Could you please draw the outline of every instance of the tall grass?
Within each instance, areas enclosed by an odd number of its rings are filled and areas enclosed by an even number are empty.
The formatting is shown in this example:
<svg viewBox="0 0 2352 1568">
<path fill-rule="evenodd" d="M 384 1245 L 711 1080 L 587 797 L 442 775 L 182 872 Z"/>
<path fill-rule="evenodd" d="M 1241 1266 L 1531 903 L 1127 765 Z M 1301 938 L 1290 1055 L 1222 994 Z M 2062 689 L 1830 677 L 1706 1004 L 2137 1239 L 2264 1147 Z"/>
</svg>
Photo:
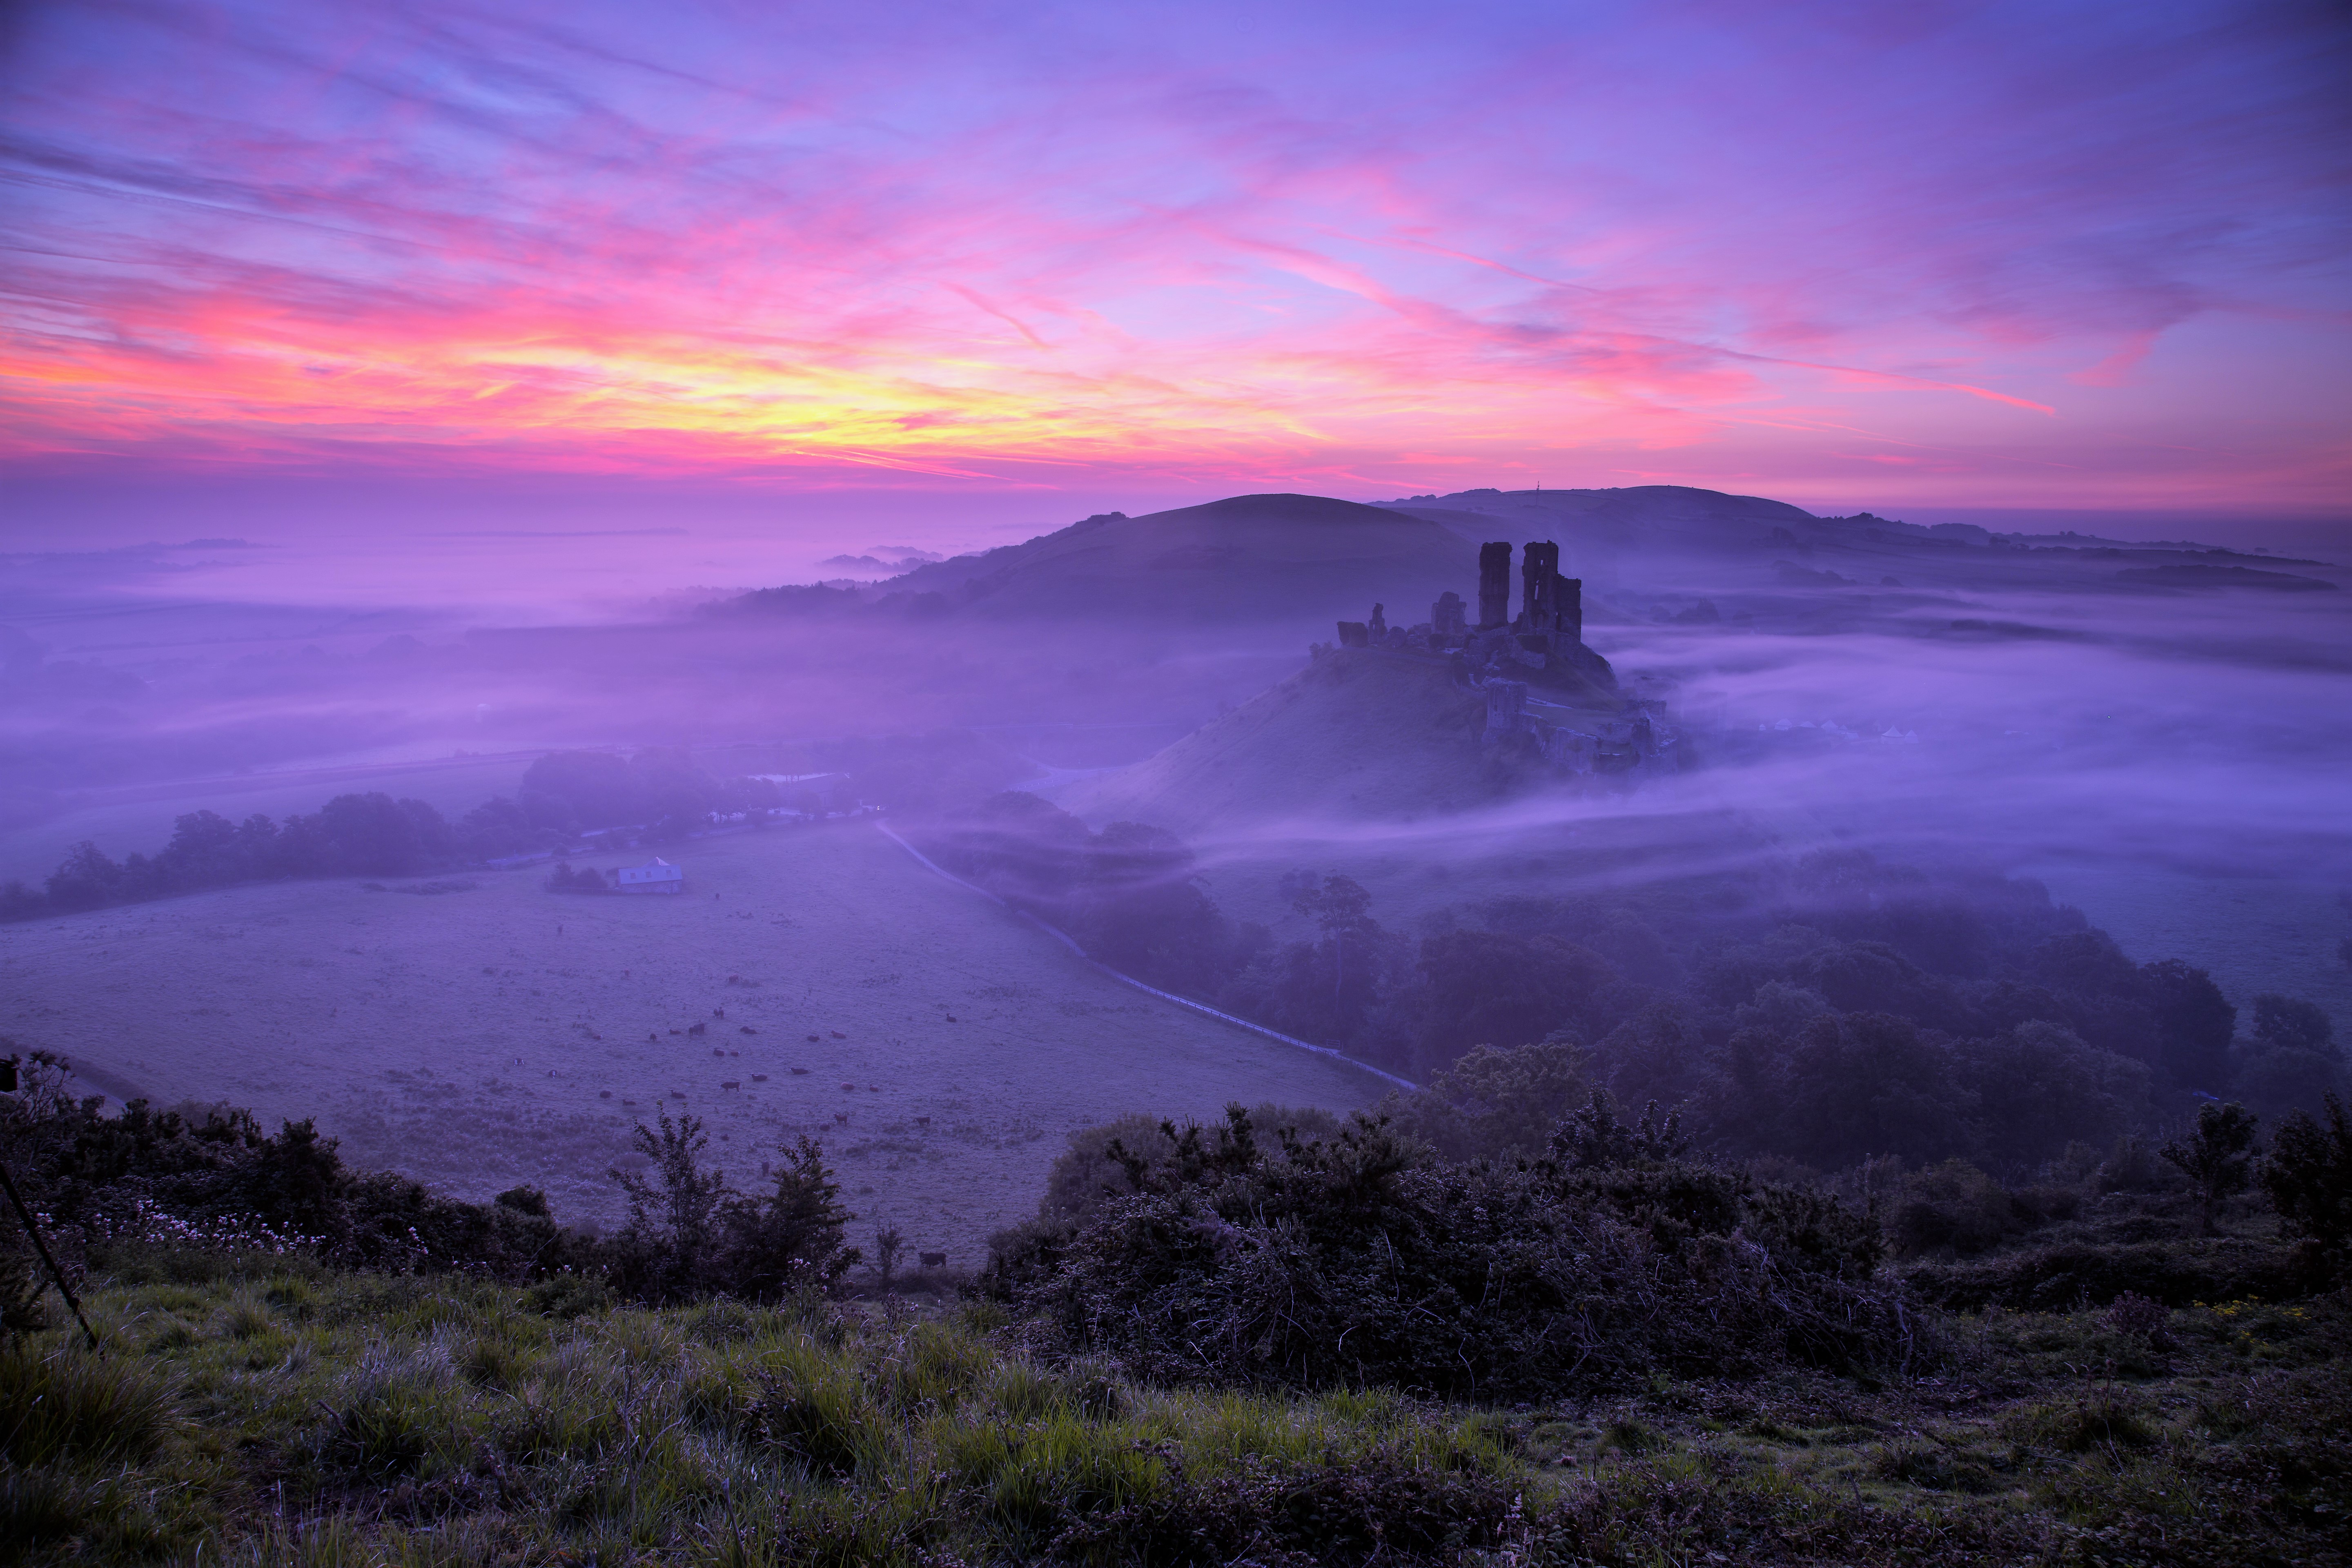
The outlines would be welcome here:
<svg viewBox="0 0 2352 1568">
<path fill-rule="evenodd" d="M 2191 1440 L 2252 1458 L 2287 1441 L 2332 1444 L 2347 1382 L 2328 1329 L 2265 1328 L 2305 1363 L 2234 1379 L 2216 1373 L 2235 1341 L 2213 1338 L 2200 1404 L 2065 1374 L 2037 1379 L 1994 1411 L 1871 1416 L 1872 1402 L 1901 1398 L 1808 1376 L 1774 1392 L 1753 1384 L 1526 1412 L 1435 1405 L 1373 1388 L 1292 1395 L 1139 1386 L 1084 1363 L 1040 1363 L 1019 1355 L 986 1315 L 862 1320 L 818 1303 L 543 1314 L 528 1291 L 459 1279 L 415 1280 L 302 1274 L 95 1288 L 90 1304 L 110 1348 L 92 1358 L 52 1330 L 0 1354 L 0 1562 L 396 1565 L 499 1563 L 838 1564 L 1298 1563 L 1366 1564 L 1701 1561 L 1736 1537 L 1783 1560 L 2008 1562 L 2047 1556 L 2032 1508 L 2101 1529 L 2174 1506 L 2198 1468 Z M 2199 1560 L 2227 1561 L 2233 1538 L 2253 1552 L 2302 1479 L 2216 1480 L 2200 1491 Z M 2039 1343 L 2069 1319 L 2017 1331 Z"/>
<path fill-rule="evenodd" d="M 11 1465 L 31 1468 L 65 1461 L 79 1464 L 136 1463 L 152 1458 L 162 1447 L 176 1415 L 170 1383 L 149 1365 L 123 1355 L 96 1355 L 58 1345 L 44 1350 L 37 1343 L 0 1346 L 0 1453 Z"/>
</svg>

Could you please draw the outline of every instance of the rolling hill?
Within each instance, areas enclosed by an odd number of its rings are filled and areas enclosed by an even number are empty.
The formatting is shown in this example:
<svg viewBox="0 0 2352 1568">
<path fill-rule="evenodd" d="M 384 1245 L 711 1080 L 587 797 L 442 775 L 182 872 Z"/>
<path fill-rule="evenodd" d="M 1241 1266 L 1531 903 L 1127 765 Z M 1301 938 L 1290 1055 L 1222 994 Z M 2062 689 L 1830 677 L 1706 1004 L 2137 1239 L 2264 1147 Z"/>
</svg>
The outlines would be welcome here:
<svg viewBox="0 0 2352 1568">
<path fill-rule="evenodd" d="M 938 594 L 962 615 L 994 620 L 1037 619 L 1174 622 L 1188 625 L 1284 622 L 1327 636 L 1337 618 L 1363 619 L 1375 601 L 1389 605 L 1392 619 L 1408 624 L 1427 619 L 1429 604 L 1448 588 L 1470 596 L 1476 583 L 1475 546 L 1434 521 L 1379 508 L 1310 495 L 1247 495 L 1131 519 L 1115 514 L 1091 519 L 1014 546 L 922 566 L 885 584 L 887 593 Z"/>
</svg>

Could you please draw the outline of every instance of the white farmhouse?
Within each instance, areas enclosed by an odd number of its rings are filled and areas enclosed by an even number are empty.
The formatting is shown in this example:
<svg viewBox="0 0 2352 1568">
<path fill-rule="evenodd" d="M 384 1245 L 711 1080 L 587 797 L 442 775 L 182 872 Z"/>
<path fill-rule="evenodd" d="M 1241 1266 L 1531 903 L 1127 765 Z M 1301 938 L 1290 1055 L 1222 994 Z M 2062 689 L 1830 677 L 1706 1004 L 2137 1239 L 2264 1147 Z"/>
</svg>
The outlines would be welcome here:
<svg viewBox="0 0 2352 1568">
<path fill-rule="evenodd" d="M 680 894 L 683 889 L 683 868 L 656 857 L 644 865 L 621 868 L 615 873 L 619 891 L 625 894 Z"/>
</svg>

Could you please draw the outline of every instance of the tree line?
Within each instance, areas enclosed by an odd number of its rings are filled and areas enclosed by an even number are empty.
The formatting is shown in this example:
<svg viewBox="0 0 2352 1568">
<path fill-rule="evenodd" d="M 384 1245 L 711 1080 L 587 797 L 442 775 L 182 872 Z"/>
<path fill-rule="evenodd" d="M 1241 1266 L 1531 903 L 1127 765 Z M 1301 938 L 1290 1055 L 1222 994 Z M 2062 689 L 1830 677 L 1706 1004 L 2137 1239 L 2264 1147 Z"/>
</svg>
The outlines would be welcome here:
<svg viewBox="0 0 2352 1568">
<path fill-rule="evenodd" d="M 835 791 L 792 790 L 753 777 L 713 778 L 680 750 L 646 749 L 629 757 L 593 752 L 556 752 L 531 763 L 515 796 L 496 796 L 451 821 L 428 802 L 373 792 L 335 795 L 317 811 L 275 820 L 258 813 L 236 821 L 208 809 L 179 816 L 170 841 L 152 854 L 134 852 L 117 861 L 89 839 L 77 844 L 39 888 L 16 879 L 0 887 L 0 920 L 26 920 L 259 881 L 346 876 L 404 877 L 453 870 L 499 858 L 557 849 L 591 829 L 627 828 L 631 842 L 666 843 L 708 825 L 710 814 L 791 806 L 816 813 L 835 805 Z"/>
<path fill-rule="evenodd" d="M 1282 941 L 1262 925 L 1229 921 L 1202 887 L 1196 858 L 1176 837 L 1142 824 L 1112 823 L 1098 833 L 1038 797 L 1013 792 L 943 816 L 921 834 L 935 859 L 1062 928 L 1113 968 L 1424 1082 L 1448 1072 L 1476 1048 L 1551 1044 L 1573 1054 L 1580 1077 L 1628 1104 L 1676 1104 L 1703 1146 L 1738 1158 L 1779 1157 L 1832 1171 L 1876 1154 L 1918 1163 L 1964 1158 L 2008 1173 L 2180 1122 L 2210 1100 L 2239 1100 L 2266 1117 L 2312 1108 L 2345 1085 L 2345 1058 L 2326 1013 L 2311 1002 L 2266 993 L 2242 1016 L 2206 972 L 2175 959 L 2137 963 L 2038 884 L 1952 870 L 1931 874 L 1847 851 L 1593 896 L 1504 899 L 1438 911 L 1411 936 L 1377 919 L 1374 894 L 1344 874 L 1295 872 L 1281 889 L 1306 932 Z"/>
</svg>

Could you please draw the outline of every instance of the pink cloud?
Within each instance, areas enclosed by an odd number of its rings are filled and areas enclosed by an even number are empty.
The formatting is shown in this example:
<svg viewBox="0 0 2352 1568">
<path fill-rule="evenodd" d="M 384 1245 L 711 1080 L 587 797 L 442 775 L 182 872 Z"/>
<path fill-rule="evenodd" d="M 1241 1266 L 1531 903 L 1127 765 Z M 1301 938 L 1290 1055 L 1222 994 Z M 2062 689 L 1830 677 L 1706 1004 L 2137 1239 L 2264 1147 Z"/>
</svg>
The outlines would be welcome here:
<svg viewBox="0 0 2352 1568">
<path fill-rule="evenodd" d="M 1439 28 L 1403 13 L 952 9 L 875 19 L 434 5 L 373 18 L 266 5 L 37 13 L 16 58 L 3 150 L 19 239 L 0 343 L 1 451 L 20 462 L 708 473 L 883 473 L 1009 485 L 1182 477 L 1232 487 L 1532 465 L 1570 483 L 1641 453 L 1764 485 L 1913 485 L 1916 498 L 1976 499 L 2031 468 L 2085 504 L 2189 488 L 2290 509 L 2340 494 L 2342 454 L 2313 410 L 2343 393 L 2344 325 L 2320 47 L 2342 34 L 2319 13 L 2217 4 L 2165 13 L 2054 14 L 2021 5 L 1918 8 L 1891 31 L 1832 3 L 1765 13 L 1710 5 L 1491 12 Z M 2254 321 L 2287 322 L 2335 349 L 2285 375 Z M 1933 460 L 1850 449 L 1855 430 Z"/>
</svg>

